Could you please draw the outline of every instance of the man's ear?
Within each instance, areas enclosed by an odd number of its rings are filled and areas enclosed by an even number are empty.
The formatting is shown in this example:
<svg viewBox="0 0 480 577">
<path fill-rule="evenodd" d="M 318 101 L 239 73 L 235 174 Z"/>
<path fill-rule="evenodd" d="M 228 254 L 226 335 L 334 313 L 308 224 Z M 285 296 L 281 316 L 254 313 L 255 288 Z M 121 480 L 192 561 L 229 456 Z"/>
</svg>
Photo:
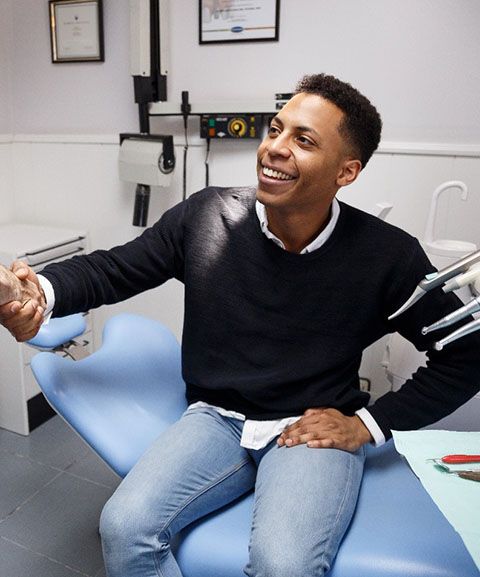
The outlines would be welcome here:
<svg viewBox="0 0 480 577">
<path fill-rule="evenodd" d="M 355 181 L 362 169 L 362 165 L 360 160 L 356 159 L 351 159 L 345 161 L 339 174 L 336 182 L 339 187 L 349 186 L 348 185 Z"/>
</svg>

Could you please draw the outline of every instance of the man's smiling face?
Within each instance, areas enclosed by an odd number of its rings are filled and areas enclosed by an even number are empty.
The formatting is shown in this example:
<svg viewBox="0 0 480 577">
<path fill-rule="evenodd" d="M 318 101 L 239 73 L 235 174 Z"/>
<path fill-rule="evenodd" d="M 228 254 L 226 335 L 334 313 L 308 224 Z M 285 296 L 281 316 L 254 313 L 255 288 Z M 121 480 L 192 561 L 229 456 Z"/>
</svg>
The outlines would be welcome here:
<svg viewBox="0 0 480 577">
<path fill-rule="evenodd" d="M 258 178 L 257 199 L 264 205 L 273 209 L 303 211 L 330 203 L 340 186 L 344 186 L 345 172 L 355 157 L 339 129 L 345 114 L 331 102 L 315 94 L 299 93 L 293 97 L 273 119 L 267 135 L 260 145 L 257 152 L 257 172 Z M 359 161 L 354 161 L 356 168 Z"/>
</svg>

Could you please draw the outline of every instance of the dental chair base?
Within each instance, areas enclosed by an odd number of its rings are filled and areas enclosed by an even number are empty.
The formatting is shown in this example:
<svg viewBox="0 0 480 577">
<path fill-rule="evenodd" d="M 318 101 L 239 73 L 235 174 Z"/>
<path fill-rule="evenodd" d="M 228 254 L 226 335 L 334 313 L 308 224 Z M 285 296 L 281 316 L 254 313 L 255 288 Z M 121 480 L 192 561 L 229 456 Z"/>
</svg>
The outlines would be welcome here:
<svg viewBox="0 0 480 577">
<path fill-rule="evenodd" d="M 167 427 L 180 417 L 186 406 L 180 366 L 180 348 L 172 333 L 160 323 L 135 315 L 123 314 L 112 318 L 105 325 L 102 347 L 88 358 L 76 362 L 48 353 L 40 353 L 32 360 L 32 368 L 45 396 L 52 406 L 113 470 L 124 477 L 154 439 Z M 390 441 L 381 448 L 369 448 L 364 477 L 355 514 L 328 577 L 473 577 L 479 573 L 461 539 L 441 513 Z M 185 577 L 244 577 L 243 568 L 247 561 L 253 499 L 251 494 L 185 528 L 175 541 L 176 558 Z"/>
</svg>

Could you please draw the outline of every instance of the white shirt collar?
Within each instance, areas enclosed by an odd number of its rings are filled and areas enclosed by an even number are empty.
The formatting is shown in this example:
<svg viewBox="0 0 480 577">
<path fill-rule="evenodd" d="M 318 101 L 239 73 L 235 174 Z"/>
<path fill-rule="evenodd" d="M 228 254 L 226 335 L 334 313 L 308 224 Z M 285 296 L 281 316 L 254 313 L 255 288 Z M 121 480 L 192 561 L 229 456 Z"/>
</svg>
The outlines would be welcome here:
<svg viewBox="0 0 480 577">
<path fill-rule="evenodd" d="M 340 211 L 340 205 L 336 198 L 334 198 L 331 207 L 331 214 L 330 219 L 327 225 L 317 237 L 306 247 L 302 250 L 300 254 L 307 254 L 321 247 L 328 239 L 332 233 L 337 223 Z M 268 229 L 268 221 L 265 206 L 257 200 L 255 205 L 257 216 L 259 220 L 262 232 L 270 239 L 285 250 L 284 243 Z"/>
</svg>

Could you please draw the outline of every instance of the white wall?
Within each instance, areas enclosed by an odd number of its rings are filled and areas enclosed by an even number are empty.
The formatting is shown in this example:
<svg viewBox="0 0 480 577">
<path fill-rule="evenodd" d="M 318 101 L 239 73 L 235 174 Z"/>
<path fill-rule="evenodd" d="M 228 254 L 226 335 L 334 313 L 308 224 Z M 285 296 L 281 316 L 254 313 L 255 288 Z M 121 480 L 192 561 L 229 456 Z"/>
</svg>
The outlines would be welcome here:
<svg viewBox="0 0 480 577">
<path fill-rule="evenodd" d="M 0 4 L 0 100 L 0 134 L 10 134 L 12 131 L 12 102 L 11 79 L 11 68 L 13 60 L 12 55 L 12 0 L 3 0 Z"/>
<path fill-rule="evenodd" d="M 468 200 L 463 203 L 457 190 L 446 191 L 440 198 L 435 233 L 436 238 L 450 238 L 475 242 L 480 248 L 480 228 L 477 223 L 480 212 L 480 145 L 476 157 L 455 156 L 454 152 L 449 156 L 415 155 L 397 153 L 391 154 L 376 153 L 364 171 L 353 185 L 340 191 L 339 198 L 355 206 L 368 211 L 375 203 L 383 200 L 391 203 L 394 207 L 386 220 L 400 227 L 421 240 L 424 235 L 432 194 L 436 187 L 447 180 L 463 180 L 469 188 Z"/>
<path fill-rule="evenodd" d="M 472 0 L 282 0 L 280 42 L 198 46 L 197 0 L 171 0 L 169 99 L 179 101 L 181 90 L 189 90 L 191 100 L 269 98 L 277 91 L 290 91 L 301 74 L 326 71 L 352 82 L 372 99 L 384 116 L 385 130 L 383 152 L 376 155 L 358 181 L 339 196 L 367 211 L 375 202 L 389 200 L 395 205 L 389 220 L 421 238 L 432 191 L 441 181 L 454 178 L 464 179 L 473 193 L 465 204 L 453 193 L 441 200 L 438 234 L 480 243 L 480 232 L 476 217 L 480 212 L 480 117 L 476 100 L 480 91 L 480 37 L 477 24 L 480 19 L 480 2 Z M 11 14 L 13 49 L 8 52 L 12 75 L 12 114 L 15 217 L 19 221 L 77 227 L 90 231 L 92 248 L 105 247 L 127 240 L 140 231 L 132 227 L 133 189 L 117 179 L 118 132 L 139 129 L 128 67 L 128 0 L 104 0 L 106 63 L 51 64 L 50 55 L 47 3 L 30 0 L 9 0 L 0 16 Z M 255 142 L 213 142 L 210 156 L 212 185 L 254 184 Z M 182 320 L 182 287 L 177 283 L 171 283 L 127 303 L 100 311 L 98 326 L 115 310 L 126 309 L 145 313 L 165 321 L 180 335 Z M 182 148 L 182 125 L 179 119 L 154 119 L 154 130 L 176 134 L 177 167 L 172 188 L 153 192 L 149 218 L 152 222 L 181 198 Z M 188 170 L 188 193 L 202 187 L 204 147 L 197 135 L 198 119 L 191 119 Z M 434 143 L 419 155 L 402 154 L 405 143 Z M 433 156 L 428 150 L 443 145 L 453 150 L 445 156 Z M 378 352 L 367 354 L 368 368 L 378 363 Z M 0 58 L 1 94 L 6 64 Z M 470 158 L 462 154 L 469 146 L 479 154 Z M 0 33 L 10 30 L 4 21 Z M 2 168 L 2 149 L 0 144 L 0 172 Z M 3 166 L 9 164 L 7 151 Z"/>
<path fill-rule="evenodd" d="M 478 142 L 480 119 L 477 100 L 480 84 L 478 23 L 480 18 L 480 3 L 476 0 L 336 0 L 281 0 L 280 43 L 232 44 L 223 46 L 205 45 L 198 47 L 196 13 L 190 0 L 178 0 L 172 11 L 172 26 L 175 37 L 172 50 L 172 96 L 177 98 L 181 90 L 190 89 L 194 100 L 225 98 L 271 97 L 275 92 L 291 90 L 298 78 L 306 73 L 330 72 L 350 82 L 364 92 L 377 104 L 385 119 L 385 139 L 390 140 L 406 140 L 460 142 Z"/>
<path fill-rule="evenodd" d="M 13 0 L 13 20 L 14 42 L 12 84 L 15 97 L 15 112 L 14 133 L 79 133 L 108 134 L 137 129 L 137 113 L 133 101 L 133 88 L 129 73 L 128 48 L 129 19 L 128 0 L 108 0 L 104 1 L 105 63 L 51 63 L 48 2 L 40 2 L 36 0 Z"/>
<path fill-rule="evenodd" d="M 14 211 L 14 196 L 11 141 L 10 135 L 0 135 L 0 223 L 8 222 L 13 219 Z"/>
<path fill-rule="evenodd" d="M 0 4 L 0 222 L 8 222 L 13 216 L 13 179 L 11 156 L 11 139 L 13 119 L 11 78 L 12 50 L 12 0 L 3 0 Z"/>
<path fill-rule="evenodd" d="M 291 90 L 299 77 L 306 73 L 326 71 L 352 82 L 377 104 L 385 119 L 385 139 L 399 141 L 479 142 L 480 114 L 477 100 L 480 89 L 480 37 L 478 30 L 480 7 L 478 0 L 319 0 L 281 0 L 280 42 L 214 45 L 198 45 L 198 2 L 194 0 L 171 0 L 170 5 L 170 58 L 169 99 L 179 101 L 181 90 L 190 90 L 192 100 L 248 98 L 271 98 L 275 92 Z M 37 0 L 16 0 L 12 3 L 15 40 L 13 84 L 15 96 L 15 133 L 108 133 L 138 127 L 128 71 L 128 0 L 104 0 L 106 63 L 50 64 L 48 4 Z"/>
</svg>

